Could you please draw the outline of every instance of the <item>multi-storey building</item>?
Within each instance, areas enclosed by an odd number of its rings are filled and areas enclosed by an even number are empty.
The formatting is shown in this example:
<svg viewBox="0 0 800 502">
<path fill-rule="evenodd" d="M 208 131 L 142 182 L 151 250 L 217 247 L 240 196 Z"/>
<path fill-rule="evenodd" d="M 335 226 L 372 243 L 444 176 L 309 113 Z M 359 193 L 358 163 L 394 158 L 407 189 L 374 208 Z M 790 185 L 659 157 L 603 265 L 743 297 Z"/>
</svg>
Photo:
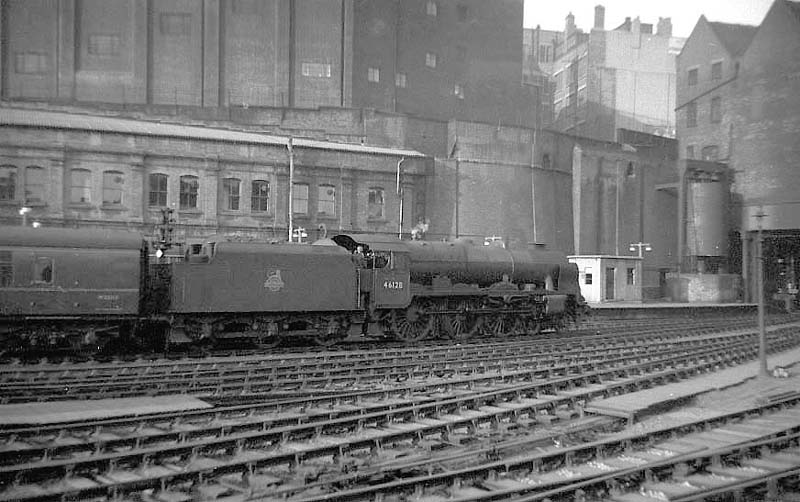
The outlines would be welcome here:
<svg viewBox="0 0 800 502">
<path fill-rule="evenodd" d="M 655 31 L 653 25 L 627 18 L 623 24 L 612 30 L 604 30 L 605 16 L 603 7 L 599 4 L 595 10 L 594 26 L 588 34 L 577 28 L 571 13 L 567 16 L 562 43 L 556 47 L 555 60 L 553 67 L 555 128 L 566 133 L 608 141 L 616 141 L 616 131 L 621 128 L 670 137 L 674 137 L 675 56 L 682 45 L 682 39 L 673 37 L 670 18 L 660 19 Z"/>
<path fill-rule="evenodd" d="M 700 18 L 678 59 L 678 134 L 682 159 L 678 229 L 683 268 L 687 272 L 741 272 L 744 282 L 744 299 L 755 300 L 758 255 L 763 254 L 766 270 L 767 299 L 774 293 L 795 295 L 800 274 L 800 241 L 797 237 L 800 226 L 800 181 L 796 167 L 800 161 L 797 139 L 800 132 L 800 57 L 800 3 L 786 0 L 775 0 L 761 24 L 757 27 L 710 22 L 704 17 Z M 760 228 L 764 236 L 764 250 L 759 254 L 756 237 Z"/>
</svg>

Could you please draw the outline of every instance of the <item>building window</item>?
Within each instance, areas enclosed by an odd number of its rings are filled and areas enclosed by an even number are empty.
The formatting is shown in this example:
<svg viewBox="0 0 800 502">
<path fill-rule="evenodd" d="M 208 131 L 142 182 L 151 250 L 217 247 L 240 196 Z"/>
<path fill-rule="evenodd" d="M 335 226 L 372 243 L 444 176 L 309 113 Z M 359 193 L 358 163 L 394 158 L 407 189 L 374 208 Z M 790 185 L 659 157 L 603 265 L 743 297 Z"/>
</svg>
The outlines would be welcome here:
<svg viewBox="0 0 800 502">
<path fill-rule="evenodd" d="M 233 178 L 225 178 L 223 181 L 223 188 L 224 206 L 226 210 L 236 211 L 239 210 L 240 202 L 240 180 Z"/>
<path fill-rule="evenodd" d="M 463 86 L 459 84 L 455 84 L 454 86 L 454 90 L 453 91 L 454 95 L 460 99 L 464 99 L 464 90 Z"/>
<path fill-rule="evenodd" d="M 464 22 L 467 20 L 468 14 L 468 10 L 467 6 L 463 5 L 459 5 L 458 7 L 457 5 L 457 17 L 459 22 Z"/>
<path fill-rule="evenodd" d="M 723 62 L 719 61 L 713 63 L 711 69 L 711 74 L 712 80 L 721 80 L 722 78 L 722 63 Z"/>
<path fill-rule="evenodd" d="M 431 68 L 435 68 L 437 65 L 437 58 L 436 54 L 428 52 L 426 54 L 426 66 L 430 67 Z"/>
<path fill-rule="evenodd" d="M 630 161 L 629 161 L 626 167 L 626 169 L 625 173 L 626 177 L 631 178 L 635 177 L 635 172 L 634 163 Z"/>
<path fill-rule="evenodd" d="M 0 287 L 9 287 L 13 285 L 13 266 L 12 253 L 9 251 L 0 251 Z"/>
<path fill-rule="evenodd" d="M 697 123 L 697 107 L 696 102 L 689 102 L 686 107 L 686 126 L 691 128 L 692 127 L 696 127 Z"/>
<path fill-rule="evenodd" d="M 91 203 L 91 171 L 84 169 L 72 169 L 70 179 L 70 185 L 71 189 L 69 202 L 79 204 Z"/>
<path fill-rule="evenodd" d="M 111 205 L 118 206 L 122 205 L 123 189 L 124 178 L 123 173 L 116 171 L 107 171 L 103 173 L 103 197 L 102 201 L 103 205 Z"/>
<path fill-rule="evenodd" d="M 89 55 L 107 57 L 119 55 L 121 43 L 119 35 L 99 34 L 89 35 L 87 51 Z"/>
<path fill-rule="evenodd" d="M 591 285 L 593 282 L 593 278 L 592 273 L 587 272 L 585 275 L 584 283 L 587 285 Z"/>
<path fill-rule="evenodd" d="M 321 63 L 303 62 L 301 66 L 301 72 L 304 77 L 323 78 L 331 78 L 331 64 Z"/>
<path fill-rule="evenodd" d="M 251 210 L 254 212 L 269 212 L 269 205 L 270 187 L 268 181 L 260 180 L 256 180 L 252 182 L 251 201 Z"/>
<path fill-rule="evenodd" d="M 689 70 L 688 69 L 687 82 L 689 86 L 693 86 L 697 84 L 698 78 L 698 68 L 694 68 Z"/>
<path fill-rule="evenodd" d="M 16 167 L 12 166 L 0 166 L 0 201 L 13 201 L 15 198 L 16 189 L 17 171 Z"/>
<path fill-rule="evenodd" d="M 44 74 L 47 70 L 47 54 L 38 52 L 19 52 L 15 54 L 15 72 L 19 74 Z"/>
<path fill-rule="evenodd" d="M 318 209 L 317 207 L 318 214 L 326 216 L 335 216 L 336 212 L 335 210 L 336 204 L 336 190 L 334 186 L 330 185 L 319 185 L 318 188 Z"/>
<path fill-rule="evenodd" d="M 627 285 L 634 285 L 635 283 L 634 278 L 635 280 L 635 268 L 629 268 L 631 267 L 627 268 L 627 276 L 626 281 Z"/>
<path fill-rule="evenodd" d="M 721 97 L 714 97 L 711 99 L 710 114 L 710 121 L 713 123 L 721 123 Z"/>
<path fill-rule="evenodd" d="M 186 175 L 180 177 L 179 190 L 179 210 L 188 210 L 197 209 L 197 204 L 199 185 L 199 181 L 196 176 Z"/>
<path fill-rule="evenodd" d="M 694 149 L 695 149 L 694 145 L 687 145 L 686 148 L 686 158 L 689 159 L 694 159 L 695 152 Z"/>
<path fill-rule="evenodd" d="M 396 79 L 395 83 L 396 87 L 405 88 L 407 87 L 407 75 L 404 73 L 397 73 L 396 75 Z"/>
<path fill-rule="evenodd" d="M 436 2 L 432 1 L 428 1 L 426 5 L 426 14 L 429 16 L 436 17 L 438 14 L 438 10 Z"/>
<path fill-rule="evenodd" d="M 34 283 L 43 284 L 53 284 L 53 259 L 48 257 L 37 257 L 34 263 L 34 273 L 33 275 Z"/>
<path fill-rule="evenodd" d="M 369 67 L 368 70 L 368 81 L 371 82 L 376 83 L 380 82 L 380 70 L 379 68 Z"/>
<path fill-rule="evenodd" d="M 368 219 L 380 219 L 384 218 L 384 212 L 385 200 L 383 188 L 377 187 L 369 188 L 368 197 Z"/>
<path fill-rule="evenodd" d="M 538 56 L 539 62 L 548 63 L 552 61 L 552 45 L 543 44 L 539 46 L 539 54 Z"/>
<path fill-rule="evenodd" d="M 43 168 L 34 166 L 28 166 L 25 171 L 25 196 L 24 203 L 43 203 L 45 199 L 46 173 Z"/>
<path fill-rule="evenodd" d="M 148 205 L 152 207 L 163 207 L 167 206 L 167 188 L 168 176 L 165 174 L 155 173 L 149 175 L 149 200 Z"/>
<path fill-rule="evenodd" d="M 719 147 L 716 145 L 711 145 L 707 146 L 704 146 L 701 151 L 702 160 L 709 161 L 714 161 L 718 160 L 719 154 Z"/>
<path fill-rule="evenodd" d="M 162 35 L 177 36 L 188 36 L 191 32 L 191 13 L 162 13 L 160 16 L 160 31 Z"/>
<path fill-rule="evenodd" d="M 292 211 L 295 214 L 300 214 L 304 215 L 308 214 L 308 205 L 309 185 L 302 183 L 293 183 L 292 204 L 293 204 Z"/>
</svg>

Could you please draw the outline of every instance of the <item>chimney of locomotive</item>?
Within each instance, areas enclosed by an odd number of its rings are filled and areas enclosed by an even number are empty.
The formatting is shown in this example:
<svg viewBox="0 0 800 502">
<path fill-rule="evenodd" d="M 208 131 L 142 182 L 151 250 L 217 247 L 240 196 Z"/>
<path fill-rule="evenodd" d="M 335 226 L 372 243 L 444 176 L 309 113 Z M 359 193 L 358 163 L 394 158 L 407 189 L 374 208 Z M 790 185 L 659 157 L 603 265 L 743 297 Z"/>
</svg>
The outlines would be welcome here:
<svg viewBox="0 0 800 502">
<path fill-rule="evenodd" d="M 595 5 L 594 24 L 594 29 L 602 30 L 604 29 L 604 25 L 605 9 L 603 5 Z"/>
</svg>

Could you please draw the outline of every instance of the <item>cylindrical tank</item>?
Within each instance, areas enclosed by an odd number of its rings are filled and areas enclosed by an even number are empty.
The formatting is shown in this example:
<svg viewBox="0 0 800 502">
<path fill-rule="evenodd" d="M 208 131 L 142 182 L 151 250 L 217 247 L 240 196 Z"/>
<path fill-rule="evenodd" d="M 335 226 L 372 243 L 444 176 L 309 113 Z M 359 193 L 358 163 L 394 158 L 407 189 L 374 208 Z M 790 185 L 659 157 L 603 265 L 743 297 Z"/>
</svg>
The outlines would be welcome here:
<svg viewBox="0 0 800 502">
<path fill-rule="evenodd" d="M 716 257 L 725 255 L 727 251 L 727 228 L 725 219 L 726 203 L 724 184 L 718 181 L 707 181 L 701 182 L 695 181 L 688 185 L 688 198 L 689 206 L 687 210 L 687 243 L 690 255 L 697 256 L 712 256 Z"/>
<path fill-rule="evenodd" d="M 560 253 L 541 251 L 507 250 L 501 247 L 489 246 L 478 246 L 466 241 L 444 242 L 421 242 L 413 241 L 408 243 L 410 254 L 410 269 L 412 281 L 426 283 L 435 276 L 445 276 L 454 282 L 487 286 L 502 281 L 504 274 L 511 281 L 518 284 L 531 283 L 545 283 L 548 277 L 552 280 L 557 280 L 559 268 L 565 260 Z"/>
</svg>

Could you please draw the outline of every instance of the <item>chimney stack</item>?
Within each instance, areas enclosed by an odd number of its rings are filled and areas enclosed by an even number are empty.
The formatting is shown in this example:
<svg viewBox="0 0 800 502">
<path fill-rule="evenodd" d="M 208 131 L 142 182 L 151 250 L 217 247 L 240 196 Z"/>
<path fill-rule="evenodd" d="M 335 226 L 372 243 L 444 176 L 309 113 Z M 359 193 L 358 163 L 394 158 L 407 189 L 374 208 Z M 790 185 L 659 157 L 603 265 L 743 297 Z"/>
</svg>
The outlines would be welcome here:
<svg viewBox="0 0 800 502">
<path fill-rule="evenodd" d="M 603 5 L 595 5 L 594 26 L 595 29 L 604 30 L 604 25 L 605 9 Z"/>
<path fill-rule="evenodd" d="M 659 17 L 656 34 L 661 36 L 672 37 L 672 26 L 670 17 L 664 18 Z"/>
</svg>

